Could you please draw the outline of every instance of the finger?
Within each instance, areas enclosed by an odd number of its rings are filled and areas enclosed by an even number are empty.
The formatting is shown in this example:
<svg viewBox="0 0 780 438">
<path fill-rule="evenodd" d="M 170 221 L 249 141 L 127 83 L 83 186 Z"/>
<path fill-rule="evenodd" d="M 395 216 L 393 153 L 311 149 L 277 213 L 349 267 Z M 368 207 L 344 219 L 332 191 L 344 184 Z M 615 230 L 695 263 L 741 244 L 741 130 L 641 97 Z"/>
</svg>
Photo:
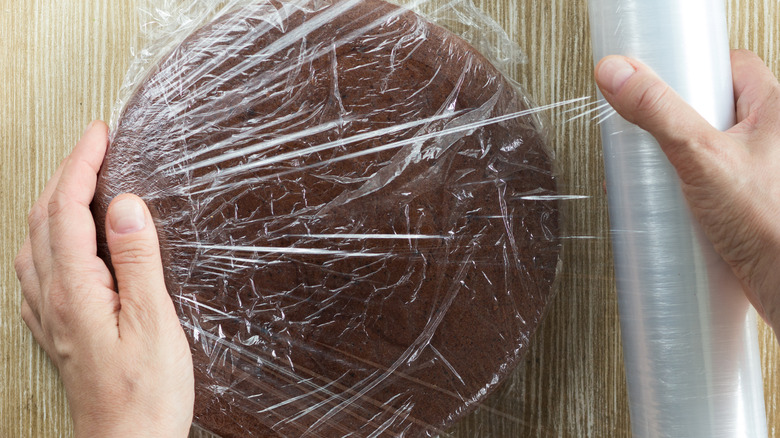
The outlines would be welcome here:
<svg viewBox="0 0 780 438">
<path fill-rule="evenodd" d="M 31 332 L 36 341 L 44 350 L 50 358 L 54 359 L 51 353 L 50 345 L 51 345 L 43 329 L 39 319 L 32 310 L 30 304 L 24 299 L 21 306 L 21 315 L 23 320 Z"/>
<path fill-rule="evenodd" d="M 616 111 L 628 121 L 637 125 L 651 134 L 656 138 L 666 154 L 678 170 L 691 160 L 699 160 L 702 148 L 714 143 L 710 140 L 721 133 L 715 129 L 649 68 L 640 62 L 621 56 L 608 56 L 601 60 L 596 68 L 596 78 L 603 95 Z"/>
<path fill-rule="evenodd" d="M 28 223 L 30 230 L 30 237 L 32 242 L 33 258 L 40 276 L 47 276 L 51 271 L 51 249 L 49 239 L 48 214 L 48 205 L 52 195 L 59 182 L 64 167 L 68 160 L 67 157 L 58 167 L 53 175 L 47 182 L 42 193 L 39 198 L 33 206 L 28 217 Z M 83 136 L 94 126 L 94 122 L 86 127 Z"/>
<path fill-rule="evenodd" d="M 89 206 L 94 194 L 98 173 L 108 145 L 108 127 L 102 122 L 96 121 L 90 125 L 64 164 L 61 175 L 48 203 L 49 237 L 53 260 L 64 261 L 75 266 L 94 263 L 96 256 L 96 233 L 93 219 Z"/>
<path fill-rule="evenodd" d="M 52 177 L 46 184 L 42 193 L 31 209 L 28 218 L 28 225 L 30 232 L 31 249 L 33 262 L 39 277 L 40 282 L 47 284 L 51 271 L 51 250 L 49 238 L 48 204 L 52 194 L 59 181 L 64 164 L 64 160 L 58 167 Z"/>
<path fill-rule="evenodd" d="M 106 219 L 106 236 L 112 265 L 115 273 L 121 306 L 119 321 L 120 337 L 124 330 L 143 331 L 155 333 L 164 327 L 171 327 L 178 322 L 174 308 L 165 286 L 158 240 L 153 221 L 148 209 L 141 199 L 134 195 L 124 194 L 114 199 L 109 206 Z"/>
<path fill-rule="evenodd" d="M 778 81 L 772 72 L 756 54 L 747 50 L 734 50 L 731 54 L 732 71 L 737 113 L 737 120 L 741 122 L 753 114 L 770 100 L 778 98 Z M 772 118 L 771 122 L 776 124 L 776 118 Z"/>
<path fill-rule="evenodd" d="M 30 307 L 36 319 L 40 320 L 39 306 L 40 290 L 40 286 L 32 257 L 31 240 L 27 238 L 22 247 L 14 262 L 15 271 L 20 282 L 24 298 Z"/>
</svg>

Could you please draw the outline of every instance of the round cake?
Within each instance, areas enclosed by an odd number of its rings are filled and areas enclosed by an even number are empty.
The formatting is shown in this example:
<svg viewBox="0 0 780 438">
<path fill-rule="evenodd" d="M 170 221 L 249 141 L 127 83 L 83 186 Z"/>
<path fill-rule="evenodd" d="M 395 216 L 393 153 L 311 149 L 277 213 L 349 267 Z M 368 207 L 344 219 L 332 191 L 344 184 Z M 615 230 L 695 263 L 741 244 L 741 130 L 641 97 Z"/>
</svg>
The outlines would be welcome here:
<svg viewBox="0 0 780 438">
<path fill-rule="evenodd" d="M 292 3 L 261 1 L 222 15 L 192 34 L 150 70 L 123 109 L 102 168 L 93 204 L 101 255 L 110 264 L 103 229 L 106 207 L 117 194 L 131 192 L 141 196 L 151 208 L 160 238 L 167 286 L 191 343 L 196 376 L 195 423 L 224 437 L 308 436 L 315 437 L 434 436 L 474 408 L 516 366 L 541 318 L 555 278 L 559 249 L 556 185 L 545 140 L 524 96 L 483 57 L 461 39 L 413 13 L 380 0 L 309 0 Z"/>
</svg>

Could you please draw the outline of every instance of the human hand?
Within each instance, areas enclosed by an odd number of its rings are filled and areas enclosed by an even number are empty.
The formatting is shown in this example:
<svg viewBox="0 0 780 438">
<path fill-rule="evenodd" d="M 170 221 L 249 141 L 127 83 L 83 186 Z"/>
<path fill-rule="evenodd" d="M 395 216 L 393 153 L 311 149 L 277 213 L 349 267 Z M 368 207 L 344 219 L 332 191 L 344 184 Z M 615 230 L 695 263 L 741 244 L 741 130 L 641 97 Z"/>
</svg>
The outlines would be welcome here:
<svg viewBox="0 0 780 438">
<path fill-rule="evenodd" d="M 189 346 L 164 283 L 156 231 L 146 205 L 135 195 L 119 195 L 110 205 L 106 222 L 107 241 L 117 282 L 116 286 L 106 265 L 96 254 L 97 249 L 95 225 L 89 206 L 95 190 L 97 175 L 108 144 L 108 127 L 102 122 L 92 122 L 71 154 L 62 164 L 48 183 L 29 216 L 30 233 L 14 263 L 23 291 L 22 317 L 36 339 L 59 370 L 66 391 L 76 437 L 118 437 L 125 436 L 164 437 L 187 436 L 192 420 L 194 397 L 193 367 Z"/>
<path fill-rule="evenodd" d="M 717 251 L 730 266 L 740 281 L 748 298 L 777 334 L 780 327 L 780 193 L 780 86 L 772 73 L 757 56 L 747 51 L 732 51 L 731 59 L 738 124 L 724 133 L 715 129 L 646 66 L 637 61 L 619 56 L 607 56 L 596 66 L 596 79 L 605 98 L 625 119 L 640 126 L 654 136 L 680 177 L 683 191 L 693 212 Z"/>
</svg>

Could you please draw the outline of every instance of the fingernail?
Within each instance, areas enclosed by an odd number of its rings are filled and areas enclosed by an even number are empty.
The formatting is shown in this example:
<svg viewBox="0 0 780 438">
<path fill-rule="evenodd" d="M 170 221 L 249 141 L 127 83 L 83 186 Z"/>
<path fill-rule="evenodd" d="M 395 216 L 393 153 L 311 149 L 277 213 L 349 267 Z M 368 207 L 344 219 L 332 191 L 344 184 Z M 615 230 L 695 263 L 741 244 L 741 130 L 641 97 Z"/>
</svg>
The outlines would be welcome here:
<svg viewBox="0 0 780 438">
<path fill-rule="evenodd" d="M 83 135 L 87 133 L 94 125 L 95 127 L 95 122 L 97 122 L 97 120 L 92 120 L 94 121 L 89 122 L 89 126 L 88 124 L 86 128 L 84 128 L 84 132 L 80 135 Z"/>
<path fill-rule="evenodd" d="M 599 81 L 606 89 L 609 93 L 617 94 L 621 89 L 625 83 L 637 70 L 622 57 L 609 57 L 600 64 L 598 73 Z"/>
<path fill-rule="evenodd" d="M 112 204 L 109 213 L 109 220 L 111 228 L 115 233 L 122 234 L 127 234 L 137 232 L 141 230 L 145 227 L 145 219 L 144 210 L 137 200 L 130 198 L 124 198 Z"/>
</svg>

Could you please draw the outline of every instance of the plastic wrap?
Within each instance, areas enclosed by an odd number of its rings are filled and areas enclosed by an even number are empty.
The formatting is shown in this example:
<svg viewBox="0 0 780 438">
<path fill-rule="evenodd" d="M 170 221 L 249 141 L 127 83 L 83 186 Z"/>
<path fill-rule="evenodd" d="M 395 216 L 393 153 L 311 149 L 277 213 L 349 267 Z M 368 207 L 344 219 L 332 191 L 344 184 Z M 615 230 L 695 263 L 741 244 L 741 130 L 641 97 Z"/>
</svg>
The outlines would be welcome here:
<svg viewBox="0 0 780 438">
<path fill-rule="evenodd" d="M 686 203 L 675 172 L 652 136 L 615 115 L 601 124 L 619 299 L 620 317 L 634 437 L 759 437 L 767 435 L 755 312 L 750 307 L 729 267 L 721 260 L 693 220 Z M 714 126 L 725 131 L 734 124 L 734 104 L 724 1 L 720 0 L 660 0 L 652 2 L 637 0 L 589 0 L 594 57 L 597 61 L 606 55 L 619 54 L 634 57 L 649 65 Z"/>
<path fill-rule="evenodd" d="M 476 406 L 517 364 L 544 312 L 556 274 L 560 247 L 556 187 L 551 158 L 533 108 L 520 90 L 465 41 L 409 11 L 378 0 L 294 1 L 193 2 L 186 7 L 150 10 L 148 28 L 154 37 L 129 73 L 93 204 L 100 242 L 105 211 L 112 197 L 127 191 L 140 195 L 151 208 L 160 238 L 167 285 L 192 346 L 196 378 L 195 423 L 224 436 L 436 436 Z M 420 2 L 415 6 L 479 39 L 474 41 L 504 69 L 519 57 L 504 33 L 465 2 L 438 8 Z M 111 264 L 106 247 L 100 244 L 101 255 Z"/>
</svg>

